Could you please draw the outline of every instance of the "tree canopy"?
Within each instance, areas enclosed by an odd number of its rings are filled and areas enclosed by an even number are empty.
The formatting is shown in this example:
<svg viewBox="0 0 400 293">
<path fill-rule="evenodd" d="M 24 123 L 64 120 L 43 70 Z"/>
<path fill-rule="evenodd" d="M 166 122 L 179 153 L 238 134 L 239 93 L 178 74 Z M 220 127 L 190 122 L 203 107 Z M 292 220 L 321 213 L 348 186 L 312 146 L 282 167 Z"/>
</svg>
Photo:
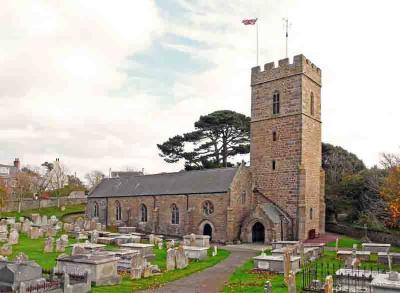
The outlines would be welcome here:
<svg viewBox="0 0 400 293">
<path fill-rule="evenodd" d="M 335 184 L 339 183 L 344 176 L 354 174 L 366 169 L 365 164 L 354 154 L 349 152 L 343 148 L 339 146 L 335 146 L 327 143 L 322 143 L 322 166 L 326 173 L 327 184 Z"/>
<path fill-rule="evenodd" d="M 183 160 L 185 165 L 186 170 L 196 169 L 226 167 L 234 165 L 229 159 L 241 154 L 247 154 L 250 150 L 250 118 L 242 114 L 228 110 L 220 110 L 201 117 L 194 124 L 195 130 L 181 135 L 177 135 L 170 138 L 165 142 L 157 145 L 161 155 L 167 163 L 174 163 Z"/>
</svg>

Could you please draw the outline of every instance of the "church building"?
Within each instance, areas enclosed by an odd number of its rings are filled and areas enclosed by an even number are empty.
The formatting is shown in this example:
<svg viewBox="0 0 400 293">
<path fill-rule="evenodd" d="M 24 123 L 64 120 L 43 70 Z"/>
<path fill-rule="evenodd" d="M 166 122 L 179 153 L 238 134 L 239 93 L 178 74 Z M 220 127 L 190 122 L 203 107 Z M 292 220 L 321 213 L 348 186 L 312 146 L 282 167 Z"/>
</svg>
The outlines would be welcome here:
<svg viewBox="0 0 400 293">
<path fill-rule="evenodd" d="M 251 70 L 251 127 L 250 166 L 242 165 L 236 168 L 224 168 L 146 175 L 142 174 L 103 179 L 89 194 L 86 212 L 88 218 L 98 218 L 100 222 L 109 226 L 135 226 L 138 231 L 175 236 L 181 236 L 192 233 L 210 235 L 213 241 L 228 243 L 238 240 L 245 242 L 260 242 L 269 243 L 274 240 L 302 240 L 315 237 L 324 232 L 325 220 L 324 172 L 321 167 L 321 70 L 302 55 L 296 55 L 291 63 L 286 59 L 280 60 L 276 68 L 274 62 L 265 64 L 262 71 L 258 65 Z"/>
</svg>

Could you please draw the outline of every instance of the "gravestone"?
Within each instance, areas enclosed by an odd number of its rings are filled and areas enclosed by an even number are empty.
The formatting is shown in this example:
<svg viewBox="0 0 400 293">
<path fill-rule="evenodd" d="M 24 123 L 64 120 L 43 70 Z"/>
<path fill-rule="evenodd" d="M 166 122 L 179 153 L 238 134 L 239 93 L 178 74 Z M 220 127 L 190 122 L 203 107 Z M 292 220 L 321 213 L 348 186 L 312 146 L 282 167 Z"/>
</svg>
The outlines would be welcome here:
<svg viewBox="0 0 400 293">
<path fill-rule="evenodd" d="M 86 219 L 85 221 L 84 219 L 83 225 L 84 226 L 79 228 L 81 228 L 85 230 L 85 231 L 89 231 L 90 229 L 90 221 Z"/>
<path fill-rule="evenodd" d="M 166 242 L 166 247 L 167 249 L 174 248 L 175 244 L 175 241 L 173 240 Z"/>
<path fill-rule="evenodd" d="M 8 243 L 12 245 L 17 244 L 18 244 L 19 240 L 19 234 L 17 230 L 16 229 L 12 229 L 10 233 Z"/>
<path fill-rule="evenodd" d="M 12 246 L 9 244 L 4 244 L 0 249 L 0 254 L 4 256 L 10 256 L 12 253 Z"/>
<path fill-rule="evenodd" d="M 166 265 L 167 271 L 175 270 L 176 266 L 176 261 L 175 257 L 176 251 L 174 248 L 169 248 L 167 251 Z"/>
<path fill-rule="evenodd" d="M 335 247 L 336 253 L 339 249 L 339 238 L 336 238 Z"/>
<path fill-rule="evenodd" d="M 71 256 L 82 255 L 88 254 L 87 253 L 87 252 L 83 246 L 78 244 L 74 244 L 72 249 Z"/>
<path fill-rule="evenodd" d="M 284 266 L 284 280 L 286 285 L 288 286 L 289 284 L 289 273 L 292 271 L 291 266 L 291 256 L 288 250 L 287 249 L 283 256 Z"/>
<path fill-rule="evenodd" d="M 72 231 L 73 229 L 73 225 L 69 223 L 65 223 L 64 222 L 63 227 L 64 232 L 65 232 L 67 233 Z"/>
<path fill-rule="evenodd" d="M 270 293 L 274 292 L 272 290 L 272 283 L 270 281 L 266 281 L 264 285 L 264 293 Z"/>
<path fill-rule="evenodd" d="M 90 239 L 92 243 L 97 243 L 98 238 L 99 236 L 99 232 L 98 234 L 97 230 L 93 230 L 90 235 L 91 236 Z"/>
<path fill-rule="evenodd" d="M 398 272 L 396 272 L 390 271 L 388 274 L 388 280 L 391 281 L 400 281 L 400 277 Z"/>
<path fill-rule="evenodd" d="M 66 234 L 62 234 L 60 238 L 65 244 L 66 246 L 68 243 L 68 235 Z"/>
<path fill-rule="evenodd" d="M 52 237 L 56 235 L 56 231 L 55 228 L 54 228 L 50 226 L 48 228 L 47 226 L 46 232 L 46 236 L 48 237 Z"/>
<path fill-rule="evenodd" d="M 163 247 L 163 242 L 161 241 L 157 243 L 158 247 L 158 249 L 162 249 Z"/>
<path fill-rule="evenodd" d="M 53 248 L 54 240 L 52 237 L 48 237 L 48 239 L 47 237 L 45 241 L 44 252 L 47 253 L 51 253 L 53 252 Z"/>
<path fill-rule="evenodd" d="M 331 275 L 330 275 L 326 277 L 326 279 L 324 287 L 324 293 L 333 293 L 333 279 Z"/>
<path fill-rule="evenodd" d="M 41 218 L 40 214 L 38 214 L 34 213 L 36 214 L 31 214 L 31 218 L 33 223 L 36 225 L 41 225 Z"/>
<path fill-rule="evenodd" d="M 304 246 L 303 242 L 301 241 L 299 245 L 300 262 L 300 266 L 303 267 L 304 267 L 305 261 Z"/>
<path fill-rule="evenodd" d="M 149 266 L 145 266 L 143 270 L 143 277 L 146 278 L 152 276 L 152 268 Z"/>
<path fill-rule="evenodd" d="M 7 217 L 7 219 L 6 221 L 8 222 L 6 223 L 10 225 L 15 223 L 15 217 Z"/>
<path fill-rule="evenodd" d="M 7 226 L 5 223 L 4 225 L 0 225 L 0 242 L 7 242 L 8 240 L 8 231 Z"/>
<path fill-rule="evenodd" d="M 48 220 L 47 215 L 43 215 L 41 219 L 41 225 L 48 225 Z"/>
<path fill-rule="evenodd" d="M 29 235 L 31 240 L 36 239 L 38 239 L 40 234 L 39 228 L 37 227 L 30 227 Z"/>
<path fill-rule="evenodd" d="M 90 230 L 96 230 L 97 226 L 97 221 L 95 219 L 91 219 L 90 222 Z"/>
<path fill-rule="evenodd" d="M 154 234 L 150 234 L 149 237 L 149 242 L 150 244 L 154 244 L 155 236 Z"/>
<path fill-rule="evenodd" d="M 134 254 L 131 259 L 131 279 L 139 279 L 141 278 L 144 265 L 144 260 L 143 256 L 140 253 Z"/>
<path fill-rule="evenodd" d="M 188 266 L 188 257 L 186 256 L 184 248 L 182 246 L 178 246 L 180 247 L 176 248 L 175 257 L 176 255 L 176 268 L 178 269 L 182 269 Z"/>
<path fill-rule="evenodd" d="M 29 258 L 25 253 L 21 252 L 20 251 L 16 257 L 16 261 L 19 262 L 25 262 L 29 260 Z"/>
<path fill-rule="evenodd" d="M 31 227 L 31 223 L 29 219 L 25 219 L 22 225 L 22 232 L 27 233 L 29 233 Z"/>
<path fill-rule="evenodd" d="M 58 220 L 56 216 L 54 215 L 51 216 L 49 221 L 50 225 L 54 225 L 57 224 Z"/>
<path fill-rule="evenodd" d="M 212 256 L 216 256 L 218 252 L 218 249 L 216 245 L 214 245 L 213 248 Z"/>
<path fill-rule="evenodd" d="M 22 223 L 18 222 L 16 223 L 15 223 L 11 225 L 11 229 L 14 229 L 18 231 L 19 232 L 21 232 L 22 227 Z"/>
<path fill-rule="evenodd" d="M 65 252 L 65 242 L 60 238 L 56 240 L 56 252 Z"/>
<path fill-rule="evenodd" d="M 96 223 L 96 225 L 95 229 L 98 231 L 102 231 L 102 224 L 100 223 Z"/>
<path fill-rule="evenodd" d="M 296 280 L 295 275 L 291 270 L 288 275 L 288 293 L 296 293 Z"/>
</svg>

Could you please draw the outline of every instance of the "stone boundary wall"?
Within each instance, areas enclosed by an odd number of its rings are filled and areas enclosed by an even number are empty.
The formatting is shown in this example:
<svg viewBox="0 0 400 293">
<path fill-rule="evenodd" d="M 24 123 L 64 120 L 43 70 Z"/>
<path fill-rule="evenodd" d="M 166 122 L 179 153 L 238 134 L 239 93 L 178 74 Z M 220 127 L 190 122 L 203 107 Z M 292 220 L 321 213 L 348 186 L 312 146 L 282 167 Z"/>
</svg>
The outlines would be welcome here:
<svg viewBox="0 0 400 293">
<path fill-rule="evenodd" d="M 59 197 L 53 197 L 48 199 L 36 199 L 38 200 L 27 198 L 22 200 L 21 202 L 17 200 L 13 200 L 5 201 L 5 205 L 0 210 L 2 212 L 9 212 L 18 211 L 19 204 L 21 207 L 21 211 L 26 210 L 44 208 L 51 207 L 55 207 L 68 206 L 80 204 L 87 204 L 87 198 L 81 198 Z"/>
<path fill-rule="evenodd" d="M 335 233 L 339 234 L 343 234 L 350 237 L 358 238 L 362 238 L 365 233 L 363 228 L 359 227 L 354 227 L 342 224 L 326 223 L 326 231 Z M 400 234 L 393 234 L 385 232 L 373 230 L 368 229 L 367 234 L 368 238 L 373 242 L 385 243 L 389 243 L 396 246 L 400 246 Z"/>
</svg>

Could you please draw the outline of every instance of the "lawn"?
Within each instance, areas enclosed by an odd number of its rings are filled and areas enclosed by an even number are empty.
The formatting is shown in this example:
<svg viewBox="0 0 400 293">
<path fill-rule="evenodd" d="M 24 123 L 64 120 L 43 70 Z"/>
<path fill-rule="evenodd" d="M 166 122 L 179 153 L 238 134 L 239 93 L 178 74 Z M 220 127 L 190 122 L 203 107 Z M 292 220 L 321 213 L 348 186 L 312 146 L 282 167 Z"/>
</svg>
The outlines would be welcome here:
<svg viewBox="0 0 400 293">
<path fill-rule="evenodd" d="M 339 248 L 352 248 L 353 246 L 353 244 L 357 244 L 358 249 L 361 249 L 361 241 L 350 237 L 344 236 L 342 236 L 339 240 Z M 335 247 L 336 245 L 336 241 L 331 241 L 333 242 L 329 242 L 325 245 L 328 247 Z M 400 247 L 392 246 L 391 247 L 391 251 L 394 252 L 400 252 Z"/>
<path fill-rule="evenodd" d="M 358 248 L 361 248 L 361 241 L 356 239 L 351 238 L 346 236 L 341 236 L 343 237 L 339 238 L 339 247 L 342 248 L 353 248 L 353 245 L 356 244 Z M 331 241 L 333 242 L 329 242 L 325 245 L 328 247 L 336 247 L 336 241 Z"/>
<path fill-rule="evenodd" d="M 145 279 L 133 280 L 130 279 L 129 275 L 124 275 L 121 284 L 113 286 L 94 287 L 92 292 L 97 293 L 129 293 L 133 291 L 157 288 L 164 284 L 187 276 L 194 273 L 215 265 L 229 256 L 230 252 L 223 249 L 218 249 L 218 255 L 213 257 L 211 255 L 211 248 L 209 251 L 209 256 L 206 260 L 200 261 L 194 261 L 189 263 L 188 267 L 183 269 L 166 272 L 165 270 L 166 250 L 165 248 L 161 250 L 154 248 L 155 258 L 150 262 L 153 264 L 157 264 L 163 272 L 162 275 L 150 277 Z"/>
<path fill-rule="evenodd" d="M 61 252 L 45 253 L 43 252 L 45 240 L 45 238 L 33 239 L 29 239 L 25 233 L 20 233 L 19 242 L 18 244 L 12 246 L 13 252 L 9 259 L 14 259 L 19 252 L 23 252 L 28 256 L 30 260 L 34 260 L 41 266 L 47 270 L 52 269 L 56 263 L 56 259 Z M 71 253 L 71 247 L 66 247 L 65 253 Z M 69 239 L 69 245 L 77 242 L 73 239 Z M 56 235 L 59 237 L 61 234 Z"/>
<path fill-rule="evenodd" d="M 158 287 L 163 284 L 176 280 L 215 265 L 229 256 L 230 252 L 223 249 L 218 249 L 218 255 L 214 257 L 211 256 L 211 248 L 209 251 L 209 258 L 202 261 L 192 261 L 187 268 L 168 272 L 165 271 L 166 267 L 166 248 L 161 249 L 155 248 L 153 250 L 155 256 L 150 262 L 159 266 L 159 267 L 163 273 L 160 275 L 138 280 L 131 280 L 129 275 L 124 275 L 121 284 L 114 286 L 105 286 L 93 288 L 93 292 L 110 292 L 127 293 L 132 291 Z M 12 260 L 21 252 L 25 253 L 30 259 L 35 261 L 46 270 L 52 269 L 56 264 L 56 259 L 61 253 L 56 252 L 50 253 L 43 253 L 45 238 L 31 240 L 25 233 L 20 233 L 19 243 L 13 246 L 13 252 L 9 259 Z M 110 250 L 118 249 L 118 247 L 114 245 L 107 245 L 105 249 Z M 65 253 L 70 254 L 72 248 L 67 246 Z M 68 244 L 72 244 L 76 243 L 76 239 L 70 239 Z M 60 237 L 61 233 L 60 231 L 56 237 Z"/>
<path fill-rule="evenodd" d="M 75 213 L 84 212 L 86 207 L 86 205 L 85 204 L 82 204 L 78 205 L 66 206 L 64 210 L 60 210 L 62 209 L 57 207 L 52 207 L 36 209 L 26 210 L 19 212 L 1 212 L 0 215 L 1 218 L 10 217 L 16 217 L 17 221 L 20 216 L 26 217 L 30 217 L 32 213 L 38 213 L 43 216 L 44 215 L 48 215 L 46 216 L 50 217 L 54 214 L 58 219 L 62 220 L 62 218 L 66 215 L 71 213 Z"/>
</svg>

